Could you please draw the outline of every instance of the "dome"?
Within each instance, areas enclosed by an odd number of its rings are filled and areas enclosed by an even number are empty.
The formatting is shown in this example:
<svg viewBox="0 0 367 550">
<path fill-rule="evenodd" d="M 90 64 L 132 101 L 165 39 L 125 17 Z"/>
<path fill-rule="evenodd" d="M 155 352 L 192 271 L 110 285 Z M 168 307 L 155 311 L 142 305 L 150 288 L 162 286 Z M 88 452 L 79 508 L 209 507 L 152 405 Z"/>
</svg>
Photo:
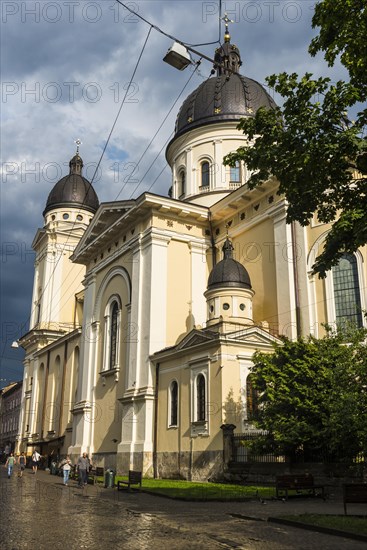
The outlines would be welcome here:
<svg viewBox="0 0 367 550">
<path fill-rule="evenodd" d="M 205 81 L 193 92 L 185 100 L 178 114 L 175 130 L 175 137 L 200 126 L 226 121 L 237 121 L 247 116 L 254 116 L 259 107 L 275 108 L 276 104 L 260 83 L 247 77 L 236 74 L 228 76 L 222 74 Z"/>
<path fill-rule="evenodd" d="M 214 59 L 215 63 L 213 72 L 217 71 L 217 76 L 208 79 L 186 98 L 177 116 L 174 138 L 192 129 L 209 124 L 226 121 L 239 121 L 242 117 L 253 116 L 261 106 L 270 109 L 276 108 L 275 102 L 260 83 L 245 76 L 240 75 L 239 71 L 242 64 L 240 53 L 238 47 L 230 43 L 230 36 L 226 28 L 225 41 L 216 51 Z"/>
<path fill-rule="evenodd" d="M 58 181 L 49 194 L 43 216 L 52 209 L 59 208 L 69 208 L 71 207 L 83 209 L 95 213 L 99 206 L 99 201 L 96 193 L 90 182 L 82 176 L 82 172 L 83 162 L 78 153 L 69 161 L 70 170 L 69 174 Z"/>
<path fill-rule="evenodd" d="M 249 275 L 244 266 L 239 262 L 233 259 L 233 246 L 227 237 L 222 249 L 224 256 L 223 260 L 219 261 L 213 268 L 209 276 L 208 283 L 208 291 L 217 288 L 226 288 L 231 287 L 251 289 L 251 283 Z"/>
</svg>

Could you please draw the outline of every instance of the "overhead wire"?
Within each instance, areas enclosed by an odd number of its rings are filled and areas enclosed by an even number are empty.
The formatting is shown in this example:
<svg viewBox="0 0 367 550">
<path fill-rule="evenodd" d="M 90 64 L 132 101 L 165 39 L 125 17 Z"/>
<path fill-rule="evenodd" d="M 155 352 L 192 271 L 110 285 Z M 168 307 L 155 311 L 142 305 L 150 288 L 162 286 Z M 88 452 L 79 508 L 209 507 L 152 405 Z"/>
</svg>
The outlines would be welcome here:
<svg viewBox="0 0 367 550">
<path fill-rule="evenodd" d="M 145 40 L 143 46 L 136 63 L 125 94 L 116 116 L 104 147 L 94 173 L 83 201 L 82 205 L 79 209 L 79 213 L 86 201 L 93 182 L 105 152 L 113 131 L 115 127 L 125 101 L 132 82 L 137 70 L 151 32 L 152 27 L 151 24 Z M 51 282 L 52 277 L 55 272 L 59 262 L 68 243 L 70 235 L 77 222 L 75 220 L 69 231 L 66 241 L 63 243 L 61 252 L 58 257 L 50 277 L 46 283 L 38 299 L 39 303 L 44 295 L 46 290 Z M 28 324 L 38 305 L 34 305 L 31 309 L 31 311 L 23 325 Z M 0 361 L 3 358 L 8 340 L 7 339 L 4 343 L 3 349 L 0 357 Z M 15 339 L 16 335 L 14 335 Z"/>
</svg>

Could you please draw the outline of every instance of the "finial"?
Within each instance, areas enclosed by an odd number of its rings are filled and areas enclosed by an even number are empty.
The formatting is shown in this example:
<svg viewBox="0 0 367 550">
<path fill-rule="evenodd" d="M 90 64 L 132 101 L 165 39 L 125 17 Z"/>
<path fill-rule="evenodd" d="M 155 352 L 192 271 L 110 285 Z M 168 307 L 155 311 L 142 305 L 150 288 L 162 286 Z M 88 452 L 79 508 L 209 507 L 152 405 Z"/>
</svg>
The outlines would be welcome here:
<svg viewBox="0 0 367 550">
<path fill-rule="evenodd" d="M 227 231 L 227 235 L 226 239 L 222 248 L 223 254 L 223 258 L 226 259 L 233 259 L 233 252 L 234 248 L 228 236 L 228 226 L 226 226 Z"/>
<path fill-rule="evenodd" d="M 79 148 L 82 143 L 80 139 L 79 138 L 74 141 L 74 142 L 77 146 L 76 154 L 79 155 Z"/>
<path fill-rule="evenodd" d="M 226 11 L 224 15 L 221 19 L 225 24 L 225 30 L 224 41 L 226 42 L 230 42 L 230 37 L 228 25 L 230 23 L 234 23 L 234 21 L 229 19 L 227 14 Z"/>
</svg>

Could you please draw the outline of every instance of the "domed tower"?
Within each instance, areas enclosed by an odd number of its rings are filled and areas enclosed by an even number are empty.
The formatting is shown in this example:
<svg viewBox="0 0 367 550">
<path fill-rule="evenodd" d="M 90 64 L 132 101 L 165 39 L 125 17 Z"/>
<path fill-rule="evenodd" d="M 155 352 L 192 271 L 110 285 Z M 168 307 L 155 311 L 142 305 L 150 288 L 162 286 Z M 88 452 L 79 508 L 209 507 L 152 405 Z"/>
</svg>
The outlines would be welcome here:
<svg viewBox="0 0 367 550">
<path fill-rule="evenodd" d="M 78 146 L 76 154 L 69 162 L 70 171 L 68 175 L 59 180 L 49 194 L 43 214 L 44 218 L 44 227 L 38 231 L 32 245 L 36 253 L 35 269 L 32 308 L 30 322 L 30 329 L 36 328 L 57 331 L 66 331 L 77 322 L 76 305 L 75 295 L 82 289 L 82 281 L 86 267 L 71 263 L 70 257 L 99 206 L 98 197 L 90 182 L 82 176 L 83 162 L 79 154 L 79 141 Z"/>
<path fill-rule="evenodd" d="M 263 86 L 256 81 L 238 74 L 242 63 L 239 50 L 230 40 L 227 27 L 224 42 L 215 52 L 216 76 L 208 79 L 187 97 L 178 114 L 173 138 L 167 146 L 166 157 L 172 171 L 172 197 L 206 206 L 210 206 L 247 181 L 249 175 L 244 165 L 239 165 L 233 168 L 223 166 L 223 157 L 246 143 L 246 137 L 236 128 L 241 118 L 254 116 L 257 110 L 261 107 L 272 109 L 276 107 L 275 103 Z"/>
<path fill-rule="evenodd" d="M 252 299 L 254 295 L 251 285 L 250 277 L 244 266 L 233 258 L 233 247 L 228 236 L 222 248 L 223 254 L 223 259 L 214 266 L 209 276 L 207 289 L 204 295 L 207 302 L 207 325 L 208 327 L 218 323 L 218 321 L 243 325 L 253 325 Z"/>
</svg>

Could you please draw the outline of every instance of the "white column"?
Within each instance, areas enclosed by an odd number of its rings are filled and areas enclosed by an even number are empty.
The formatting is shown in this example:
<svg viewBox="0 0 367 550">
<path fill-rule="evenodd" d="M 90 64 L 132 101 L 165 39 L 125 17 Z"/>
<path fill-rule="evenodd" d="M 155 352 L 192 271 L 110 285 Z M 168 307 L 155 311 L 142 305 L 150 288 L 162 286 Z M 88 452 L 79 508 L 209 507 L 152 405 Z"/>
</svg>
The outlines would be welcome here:
<svg viewBox="0 0 367 550">
<path fill-rule="evenodd" d="M 186 158 L 186 191 L 185 195 L 188 196 L 198 193 L 195 185 L 195 181 L 193 177 L 193 163 L 192 148 L 190 147 L 185 150 Z"/>
<path fill-rule="evenodd" d="M 38 373 L 38 369 L 39 363 L 38 359 L 34 359 L 32 362 L 32 368 L 33 374 L 31 400 L 30 407 L 29 426 L 29 430 L 30 434 L 36 433 L 37 425 L 38 408 L 39 404 L 36 402 L 38 401 L 37 397 L 39 389 Z"/>
<path fill-rule="evenodd" d="M 300 318 L 301 322 L 301 335 L 306 336 L 310 334 L 313 328 L 312 315 L 312 292 L 310 286 L 310 282 L 307 271 L 307 251 L 308 247 L 307 242 L 307 228 L 295 223 L 296 250 L 297 258 L 297 271 L 299 295 Z"/>
<path fill-rule="evenodd" d="M 84 451 L 91 452 L 92 439 L 92 433 L 91 426 L 98 416 L 98 412 L 94 400 L 93 389 L 97 366 L 96 362 L 97 354 L 97 346 L 100 336 L 100 328 L 99 323 L 94 321 L 93 316 L 93 309 L 96 297 L 96 283 L 95 276 L 93 275 L 84 281 L 86 287 L 83 314 L 83 327 L 82 331 L 77 391 L 77 399 L 73 411 L 73 442 L 68 451 L 71 454 L 79 454 Z"/>
<path fill-rule="evenodd" d="M 37 306 L 38 300 L 39 274 L 39 262 L 40 261 L 36 260 L 34 266 L 35 271 L 34 274 L 34 278 L 32 298 L 31 307 L 30 324 L 29 329 L 30 327 L 30 331 L 35 325 L 37 320 L 38 308 Z"/>
<path fill-rule="evenodd" d="M 279 333 L 287 336 L 292 339 L 297 339 L 295 291 L 293 266 L 294 261 L 293 256 L 291 226 L 286 223 L 286 209 L 284 205 L 274 218 L 275 262 L 276 274 L 277 302 L 279 329 Z"/>
<path fill-rule="evenodd" d="M 218 139 L 213 141 L 214 149 L 214 162 L 215 166 L 213 168 L 213 173 L 211 176 L 213 189 L 218 189 L 224 187 L 222 170 L 224 170 L 223 163 L 222 140 Z"/>
<path fill-rule="evenodd" d="M 195 325 L 203 325 L 206 321 L 206 301 L 204 295 L 204 293 L 207 287 L 207 275 L 206 252 L 206 246 L 204 241 L 201 243 L 193 242 L 189 243 L 191 255 L 191 310 L 194 320 Z"/>
</svg>

